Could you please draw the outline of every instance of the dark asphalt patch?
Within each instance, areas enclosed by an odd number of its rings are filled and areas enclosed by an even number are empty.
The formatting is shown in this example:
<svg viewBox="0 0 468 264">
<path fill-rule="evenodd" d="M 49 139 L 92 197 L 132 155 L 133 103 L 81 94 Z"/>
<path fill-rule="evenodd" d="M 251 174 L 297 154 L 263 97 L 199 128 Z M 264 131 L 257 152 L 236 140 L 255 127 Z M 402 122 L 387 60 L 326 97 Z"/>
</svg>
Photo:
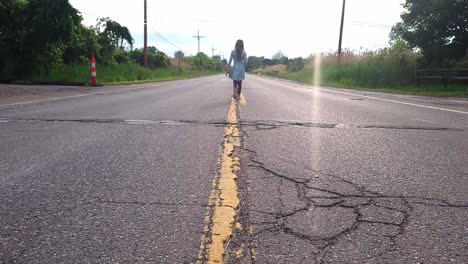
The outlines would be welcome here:
<svg viewBox="0 0 468 264">
<path fill-rule="evenodd" d="M 297 127 L 314 128 L 322 128 L 326 129 L 339 128 L 371 129 L 388 129 L 411 130 L 445 131 L 456 131 L 463 132 L 463 129 L 443 127 L 419 126 L 397 125 L 374 124 L 370 125 L 337 124 L 309 122 L 287 121 L 263 120 L 242 120 L 241 124 L 246 127 L 254 127 L 258 130 L 268 130 L 291 126 Z M 189 120 L 136 120 L 114 119 L 20 119 L 0 118 L 0 123 L 17 122 L 69 122 L 92 123 L 115 123 L 135 125 L 165 125 L 176 126 L 199 125 L 206 125 L 223 126 L 229 123 L 222 120 L 201 121 Z"/>
<path fill-rule="evenodd" d="M 209 125 L 222 126 L 228 124 L 226 121 L 218 121 L 216 120 L 204 122 L 203 121 L 187 120 L 136 120 L 114 119 L 18 119 L 0 118 L 0 123 L 19 122 L 17 123 L 40 122 L 68 122 L 91 123 L 107 123 L 105 124 L 114 123 L 121 124 L 144 125 L 170 125 L 174 126 L 187 125 Z"/>
<path fill-rule="evenodd" d="M 325 123 L 309 122 L 287 121 L 263 120 L 242 120 L 241 124 L 246 127 L 254 127 L 260 130 L 265 130 L 274 129 L 282 127 L 286 127 L 290 126 L 312 128 L 346 128 L 369 129 L 395 129 L 422 130 L 455 131 L 464 131 L 463 129 L 443 127 L 419 126 L 397 125 L 374 124 L 370 125 L 342 124 Z"/>
</svg>

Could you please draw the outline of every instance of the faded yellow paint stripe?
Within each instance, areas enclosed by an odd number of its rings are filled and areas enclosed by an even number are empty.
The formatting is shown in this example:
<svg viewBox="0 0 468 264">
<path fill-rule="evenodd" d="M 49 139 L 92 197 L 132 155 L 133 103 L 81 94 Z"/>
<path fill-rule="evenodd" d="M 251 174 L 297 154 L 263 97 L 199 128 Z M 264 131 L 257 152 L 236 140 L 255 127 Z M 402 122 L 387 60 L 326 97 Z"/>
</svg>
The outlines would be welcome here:
<svg viewBox="0 0 468 264">
<path fill-rule="evenodd" d="M 240 105 L 245 106 L 247 103 L 247 101 L 243 95 L 242 93 L 240 96 L 240 100 L 239 101 Z"/>
<path fill-rule="evenodd" d="M 213 182 L 212 194 L 210 197 L 210 207 L 214 207 L 213 211 L 207 209 L 207 214 L 205 220 L 205 226 L 198 258 L 198 263 L 222 263 L 225 255 L 225 245 L 232 235 L 237 211 L 239 204 L 237 180 L 237 176 L 240 169 L 240 159 L 235 156 L 235 151 L 240 145 L 240 136 L 237 113 L 237 101 L 232 98 L 227 119 L 228 125 L 225 130 L 223 146 L 223 152 L 221 158 L 221 165 L 218 176 Z"/>
</svg>

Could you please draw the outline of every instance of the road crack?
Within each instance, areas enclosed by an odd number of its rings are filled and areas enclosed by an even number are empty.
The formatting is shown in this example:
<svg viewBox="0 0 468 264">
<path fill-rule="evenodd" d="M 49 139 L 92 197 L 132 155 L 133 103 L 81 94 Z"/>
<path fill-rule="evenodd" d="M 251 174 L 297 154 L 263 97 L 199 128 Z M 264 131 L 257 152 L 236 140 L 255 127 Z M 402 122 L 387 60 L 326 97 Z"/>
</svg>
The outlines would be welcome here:
<svg viewBox="0 0 468 264">
<path fill-rule="evenodd" d="M 452 202 L 442 199 L 418 196 L 404 195 L 387 195 L 367 188 L 343 177 L 313 169 L 307 166 L 280 158 L 282 161 L 303 169 L 303 175 L 295 175 L 274 169 L 259 158 L 258 154 L 254 149 L 243 146 L 242 151 L 246 157 L 245 165 L 248 169 L 262 171 L 266 175 L 261 179 L 277 179 L 276 191 L 279 198 L 279 209 L 272 211 L 265 211 L 250 209 L 250 213 L 264 215 L 264 221 L 258 221 L 251 223 L 258 228 L 250 235 L 252 239 L 264 236 L 274 236 L 283 233 L 305 241 L 319 250 L 315 257 L 316 263 L 322 263 L 326 254 L 332 254 L 333 249 L 339 242 L 345 238 L 349 239 L 357 234 L 357 231 L 367 233 L 377 241 L 381 241 L 381 247 L 369 256 L 352 259 L 358 261 L 371 260 L 388 253 L 397 250 L 398 243 L 397 238 L 405 234 L 415 205 L 434 207 L 461 208 L 468 208 L 467 204 Z M 283 198 L 285 191 L 281 187 L 287 183 L 294 187 L 289 192 L 295 191 L 297 195 L 296 204 L 302 204 L 301 208 L 288 209 Z M 326 219 L 336 219 L 337 223 L 332 223 Z M 341 185 L 341 189 L 332 188 L 337 184 Z M 250 133 L 244 131 L 243 136 L 248 137 Z M 328 230 L 327 232 L 319 230 Z"/>
</svg>

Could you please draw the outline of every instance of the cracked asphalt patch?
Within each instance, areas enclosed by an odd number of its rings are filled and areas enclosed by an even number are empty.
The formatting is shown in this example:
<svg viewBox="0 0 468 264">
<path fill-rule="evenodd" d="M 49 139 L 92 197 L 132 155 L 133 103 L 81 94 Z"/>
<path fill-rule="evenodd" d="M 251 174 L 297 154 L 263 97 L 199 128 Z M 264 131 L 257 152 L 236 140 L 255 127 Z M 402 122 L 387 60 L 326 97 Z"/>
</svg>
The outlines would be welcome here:
<svg viewBox="0 0 468 264">
<path fill-rule="evenodd" d="M 466 254 L 468 231 L 468 202 L 466 194 L 466 179 L 468 172 L 465 165 L 466 149 L 455 141 L 468 135 L 462 130 L 430 129 L 414 129 L 410 128 L 363 130 L 358 126 L 343 129 L 320 125 L 297 125 L 293 122 L 247 121 L 242 123 L 243 138 L 241 172 L 239 183 L 241 202 L 239 220 L 242 225 L 250 228 L 251 233 L 245 230 L 236 232 L 230 244 L 231 256 L 228 263 L 464 263 L 467 258 Z M 235 250 L 243 245 L 251 254 L 242 257 L 234 256 Z M 421 136 L 434 144 L 419 144 Z M 445 144 L 450 144 L 450 149 L 445 148 Z"/>
<path fill-rule="evenodd" d="M 37 122 L 2 122 L 0 129 L 0 173 L 1 177 L 0 230 L 0 263 L 192 263 L 196 261 L 205 210 L 208 202 L 211 180 L 217 169 L 217 157 L 213 154 L 219 151 L 219 139 L 223 134 L 223 128 L 216 125 L 195 125 L 176 126 L 164 124 L 135 125 L 118 122 Z"/>
</svg>

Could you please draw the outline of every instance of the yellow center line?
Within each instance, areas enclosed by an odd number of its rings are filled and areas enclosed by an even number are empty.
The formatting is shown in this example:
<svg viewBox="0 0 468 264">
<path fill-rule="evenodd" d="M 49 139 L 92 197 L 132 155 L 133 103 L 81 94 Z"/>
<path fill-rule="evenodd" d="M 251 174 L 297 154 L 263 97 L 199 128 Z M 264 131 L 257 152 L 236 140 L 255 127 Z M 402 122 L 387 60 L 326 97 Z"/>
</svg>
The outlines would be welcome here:
<svg viewBox="0 0 468 264">
<path fill-rule="evenodd" d="M 236 155 L 235 150 L 240 147 L 240 133 L 238 124 L 237 109 L 237 101 L 232 98 L 227 120 L 228 124 L 225 131 L 223 146 L 223 152 L 221 158 L 221 166 L 217 177 L 213 180 L 213 184 L 205 219 L 205 226 L 203 232 L 197 263 L 222 263 L 225 255 L 225 244 L 230 238 L 232 234 L 237 211 L 239 204 L 237 180 L 237 176 L 240 169 L 240 159 Z"/>
<path fill-rule="evenodd" d="M 248 103 L 247 102 L 244 96 L 243 95 L 242 93 L 240 96 L 240 100 L 239 101 L 240 105 L 244 106 Z"/>
</svg>

